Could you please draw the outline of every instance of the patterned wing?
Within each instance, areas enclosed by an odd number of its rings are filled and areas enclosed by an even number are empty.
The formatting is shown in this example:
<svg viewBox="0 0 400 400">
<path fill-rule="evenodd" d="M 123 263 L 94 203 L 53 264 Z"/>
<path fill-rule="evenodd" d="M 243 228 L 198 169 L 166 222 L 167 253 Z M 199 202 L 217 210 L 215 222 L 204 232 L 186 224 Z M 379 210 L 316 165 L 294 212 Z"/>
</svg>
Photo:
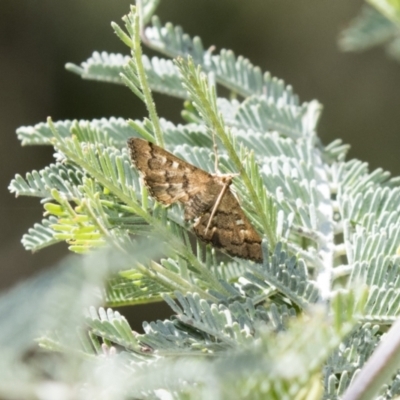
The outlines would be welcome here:
<svg viewBox="0 0 400 400">
<path fill-rule="evenodd" d="M 206 191 L 206 186 L 214 180 L 212 175 L 182 160 L 160 147 L 152 143 L 142 139 L 136 138 L 129 138 L 128 145 L 132 161 L 142 174 L 145 183 L 149 190 L 150 194 L 162 203 L 168 205 L 178 201 L 184 203 L 188 203 L 189 211 L 193 202 L 197 203 L 198 194 Z M 189 212 L 191 218 L 193 213 Z M 185 218 L 188 217 L 185 211 Z"/>
<path fill-rule="evenodd" d="M 235 197 L 230 190 L 227 190 L 220 203 L 217 209 L 207 232 L 206 229 L 211 213 L 210 209 L 199 218 L 194 225 L 194 231 L 199 238 L 204 241 L 224 250 L 230 255 L 251 260 L 258 262 L 262 262 L 261 238 L 251 225 Z"/>
<path fill-rule="evenodd" d="M 248 220 L 235 197 L 229 189 L 232 176 L 226 175 L 212 175 L 180 159 L 156 145 L 143 139 L 131 138 L 128 143 L 132 161 L 142 174 L 145 183 L 149 190 L 150 194 L 160 202 L 169 205 L 178 201 L 185 204 L 185 220 L 198 218 L 193 228 L 197 236 L 202 240 L 224 250 L 230 255 L 253 260 L 258 262 L 262 262 L 261 239 Z M 222 191 L 228 187 L 226 191 L 218 205 L 206 233 L 206 229 L 210 219 L 214 205 Z"/>
</svg>

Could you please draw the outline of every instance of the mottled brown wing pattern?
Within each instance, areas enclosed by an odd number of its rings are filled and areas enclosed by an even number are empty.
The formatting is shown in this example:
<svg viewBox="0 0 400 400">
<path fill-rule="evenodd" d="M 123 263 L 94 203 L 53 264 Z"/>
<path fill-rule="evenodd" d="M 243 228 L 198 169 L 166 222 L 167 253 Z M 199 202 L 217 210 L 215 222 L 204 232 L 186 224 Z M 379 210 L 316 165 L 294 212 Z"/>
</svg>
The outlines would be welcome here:
<svg viewBox="0 0 400 400">
<path fill-rule="evenodd" d="M 262 261 L 261 239 L 248 220 L 236 199 L 229 188 L 233 176 L 227 175 L 213 175 L 182 160 L 158 146 L 143 139 L 131 138 L 128 143 L 132 161 L 142 174 L 145 183 L 149 190 L 150 194 L 160 202 L 167 205 L 177 202 L 183 203 L 185 208 L 185 220 L 197 219 L 194 225 L 194 232 L 202 240 L 224 250 L 230 255 L 253 260 L 258 262 Z M 215 204 L 222 191 L 225 187 L 228 187 L 220 200 L 219 204 Z M 211 222 L 210 220 L 215 205 L 214 215 Z"/>
<path fill-rule="evenodd" d="M 251 225 L 236 199 L 229 189 L 224 195 L 219 205 L 211 222 L 208 230 L 206 229 L 211 214 L 211 210 L 203 214 L 194 224 L 194 231 L 198 237 L 207 243 L 209 243 L 218 248 L 223 248 L 229 255 L 253 260 L 257 262 L 262 262 L 261 238 Z"/>
<path fill-rule="evenodd" d="M 128 142 L 131 158 L 136 167 L 142 172 L 144 181 L 149 190 L 150 194 L 160 202 L 167 205 L 177 202 L 187 203 L 198 193 L 204 191 L 206 186 L 212 179 L 212 175 L 182 160 L 158 146 L 145 140 L 137 138 L 130 138 Z"/>
</svg>

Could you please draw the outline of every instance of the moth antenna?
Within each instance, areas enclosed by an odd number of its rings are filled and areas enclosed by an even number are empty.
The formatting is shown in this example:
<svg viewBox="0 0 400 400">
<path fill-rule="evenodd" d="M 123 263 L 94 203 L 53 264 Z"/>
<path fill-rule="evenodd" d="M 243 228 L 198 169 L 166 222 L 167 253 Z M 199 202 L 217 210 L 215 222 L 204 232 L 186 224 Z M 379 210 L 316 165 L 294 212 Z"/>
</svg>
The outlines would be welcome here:
<svg viewBox="0 0 400 400">
<path fill-rule="evenodd" d="M 216 174 L 219 174 L 218 163 L 219 165 L 218 152 L 218 147 L 216 141 L 215 132 L 213 128 L 212 131 L 213 144 L 214 158 L 214 164 L 215 162 L 214 169 Z"/>
</svg>

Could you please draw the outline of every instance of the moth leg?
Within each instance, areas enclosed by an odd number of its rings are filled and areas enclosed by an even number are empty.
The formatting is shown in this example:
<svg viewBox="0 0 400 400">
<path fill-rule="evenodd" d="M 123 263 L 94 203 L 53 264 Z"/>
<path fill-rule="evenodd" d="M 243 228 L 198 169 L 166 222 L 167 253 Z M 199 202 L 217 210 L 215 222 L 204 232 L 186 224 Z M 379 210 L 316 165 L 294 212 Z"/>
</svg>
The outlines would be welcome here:
<svg viewBox="0 0 400 400">
<path fill-rule="evenodd" d="M 230 185 L 231 181 L 226 181 L 223 186 L 214 205 L 209 219 L 206 227 L 204 233 L 206 236 L 211 224 L 211 222 L 224 195 L 227 189 Z"/>
</svg>

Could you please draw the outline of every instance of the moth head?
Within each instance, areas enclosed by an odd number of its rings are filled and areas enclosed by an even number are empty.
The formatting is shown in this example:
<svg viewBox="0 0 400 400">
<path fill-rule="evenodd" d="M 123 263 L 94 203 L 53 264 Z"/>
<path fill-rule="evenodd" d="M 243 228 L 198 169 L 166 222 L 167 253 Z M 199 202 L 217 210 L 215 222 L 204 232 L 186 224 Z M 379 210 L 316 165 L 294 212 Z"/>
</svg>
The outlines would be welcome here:
<svg viewBox="0 0 400 400">
<path fill-rule="evenodd" d="M 214 174 L 213 176 L 223 185 L 228 187 L 231 185 L 232 181 L 233 178 L 238 176 L 240 174 Z"/>
</svg>

